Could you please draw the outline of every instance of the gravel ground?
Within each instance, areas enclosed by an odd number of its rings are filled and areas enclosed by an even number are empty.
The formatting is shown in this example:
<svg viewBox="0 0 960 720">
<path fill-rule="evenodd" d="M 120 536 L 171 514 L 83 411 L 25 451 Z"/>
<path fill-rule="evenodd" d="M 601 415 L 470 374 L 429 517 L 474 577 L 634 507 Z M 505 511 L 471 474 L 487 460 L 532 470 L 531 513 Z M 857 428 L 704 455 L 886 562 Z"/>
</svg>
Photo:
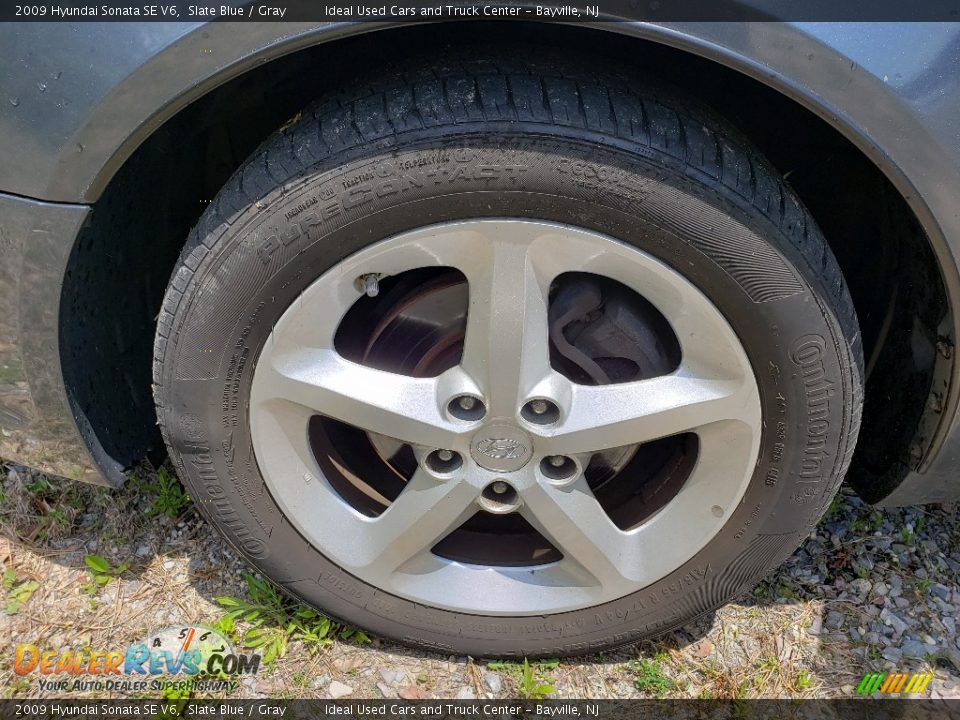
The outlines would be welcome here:
<svg viewBox="0 0 960 720">
<path fill-rule="evenodd" d="M 286 642 L 286 653 L 224 696 L 245 697 L 453 698 L 539 696 L 562 698 L 700 697 L 711 698 L 850 697 L 864 673 L 891 671 L 934 672 L 929 692 L 933 697 L 960 698 L 960 652 L 956 631 L 956 611 L 960 603 L 960 513 L 952 506 L 930 506 L 880 511 L 868 507 L 844 489 L 814 533 L 796 553 L 748 596 L 661 639 L 605 654 L 533 665 L 525 682 L 521 668 L 463 657 L 442 657 L 405 648 L 339 629 L 325 646 L 286 637 L 279 623 L 267 628 Z M 161 626 L 185 623 L 215 624 L 226 612 L 216 597 L 247 597 L 246 567 L 179 495 L 179 483 L 142 468 L 121 492 L 54 480 L 9 464 L 0 468 L 0 561 L 4 569 L 4 613 L 0 613 L 0 648 L 26 642 L 49 648 L 123 648 Z M 15 676 L 10 657 L 0 661 L 0 697 L 44 696 L 35 678 Z M 98 586 L 83 558 L 92 554 L 103 556 L 117 576 Z M 247 628 L 242 623 L 233 630 L 239 639 Z"/>
</svg>

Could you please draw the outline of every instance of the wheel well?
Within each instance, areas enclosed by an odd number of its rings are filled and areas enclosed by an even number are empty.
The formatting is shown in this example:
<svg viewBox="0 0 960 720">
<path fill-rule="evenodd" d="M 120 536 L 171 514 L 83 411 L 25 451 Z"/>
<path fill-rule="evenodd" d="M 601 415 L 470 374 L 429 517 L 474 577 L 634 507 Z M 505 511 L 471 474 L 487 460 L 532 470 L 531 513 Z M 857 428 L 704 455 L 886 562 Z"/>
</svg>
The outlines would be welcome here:
<svg viewBox="0 0 960 720">
<path fill-rule="evenodd" d="M 258 67 L 216 89 L 178 113 L 150 136 L 112 178 L 71 252 L 61 298 L 61 356 L 66 387 L 78 420 L 96 435 L 94 454 L 101 467 L 130 467 L 146 456 L 156 460 L 164 453 L 156 422 L 150 383 L 154 327 L 164 291 L 187 234 L 227 178 L 263 140 L 317 96 L 365 69 L 395 62 L 410 47 L 436 48 L 482 38 L 483 44 L 529 44 L 531 29 L 521 24 L 418 25 L 366 34 L 308 48 Z M 595 29 L 539 23 L 534 30 L 541 41 L 596 48 L 614 63 L 647 68 L 717 109 L 751 139 L 787 179 L 819 223 L 842 268 L 859 316 L 868 373 L 863 425 L 849 480 L 865 499 L 876 500 L 887 494 L 922 457 L 925 410 L 931 399 L 940 328 L 950 312 L 937 262 L 921 227 L 904 200 L 873 162 L 829 124 L 778 91 L 724 66 L 677 49 Z M 590 42 L 589 33 L 603 33 L 602 42 Z"/>
</svg>

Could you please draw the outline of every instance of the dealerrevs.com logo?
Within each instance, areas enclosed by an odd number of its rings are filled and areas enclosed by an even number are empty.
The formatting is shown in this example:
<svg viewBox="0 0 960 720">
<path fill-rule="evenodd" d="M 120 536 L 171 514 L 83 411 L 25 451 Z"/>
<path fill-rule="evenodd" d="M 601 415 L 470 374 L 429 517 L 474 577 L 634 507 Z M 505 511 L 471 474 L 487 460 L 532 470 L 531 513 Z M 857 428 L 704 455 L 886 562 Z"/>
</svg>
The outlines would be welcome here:
<svg viewBox="0 0 960 720">
<path fill-rule="evenodd" d="M 15 646 L 13 670 L 19 676 L 38 675 L 39 690 L 58 691 L 78 691 L 107 690 L 125 692 L 191 688 L 195 690 L 230 690 L 237 686 L 229 677 L 258 672 L 261 658 L 260 654 L 237 654 L 227 637 L 212 628 L 191 625 L 166 627 L 149 634 L 146 638 L 121 650 L 42 650 L 34 644 L 19 644 Z"/>
</svg>

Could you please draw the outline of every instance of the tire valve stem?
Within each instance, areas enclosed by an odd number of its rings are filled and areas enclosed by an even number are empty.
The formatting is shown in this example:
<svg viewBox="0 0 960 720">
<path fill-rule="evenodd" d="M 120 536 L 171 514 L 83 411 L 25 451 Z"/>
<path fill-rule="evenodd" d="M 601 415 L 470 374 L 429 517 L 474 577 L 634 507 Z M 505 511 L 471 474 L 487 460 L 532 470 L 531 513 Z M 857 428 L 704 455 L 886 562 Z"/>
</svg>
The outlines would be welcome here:
<svg viewBox="0 0 960 720">
<path fill-rule="evenodd" d="M 379 284 L 378 275 L 375 273 L 371 273 L 363 275 L 359 279 L 359 283 L 362 287 L 363 291 L 367 296 L 372 298 L 377 296 L 379 293 Z"/>
<path fill-rule="evenodd" d="M 492 488 L 493 492 L 497 494 L 504 494 L 508 491 L 508 486 L 506 482 L 502 481 L 497 481 L 493 483 Z"/>
<path fill-rule="evenodd" d="M 564 465 L 566 461 L 565 457 L 560 455 L 557 455 L 548 457 L 548 462 L 554 467 L 558 468 Z"/>
<path fill-rule="evenodd" d="M 533 412 L 538 415 L 542 415 L 547 411 L 548 407 L 546 401 L 541 399 L 537 399 L 530 402 L 530 407 Z"/>
<path fill-rule="evenodd" d="M 446 449 L 441 449 L 437 451 L 437 456 L 441 461 L 448 462 L 453 459 L 453 451 Z"/>
</svg>

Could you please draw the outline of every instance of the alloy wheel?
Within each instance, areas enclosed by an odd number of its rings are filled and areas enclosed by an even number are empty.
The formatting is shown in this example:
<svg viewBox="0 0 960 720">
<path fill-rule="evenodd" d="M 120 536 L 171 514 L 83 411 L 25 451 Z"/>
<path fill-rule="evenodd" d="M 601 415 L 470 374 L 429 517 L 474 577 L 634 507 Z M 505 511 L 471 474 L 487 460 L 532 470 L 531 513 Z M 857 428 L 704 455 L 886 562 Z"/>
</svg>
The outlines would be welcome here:
<svg viewBox="0 0 960 720">
<path fill-rule="evenodd" d="M 387 593 L 435 607 L 487 615 L 533 615 L 579 609 L 623 597 L 671 573 L 710 542 L 740 502 L 757 462 L 762 415 L 756 379 L 738 337 L 714 305 L 675 269 L 645 253 L 602 234 L 556 223 L 485 219 L 428 226 L 384 240 L 350 256 L 315 281 L 281 316 L 258 359 L 251 388 L 249 415 L 256 462 L 275 501 L 306 540 L 343 570 Z M 571 277 L 583 287 L 623 287 L 664 318 L 666 330 L 651 320 L 652 335 L 668 333 L 677 350 L 675 363 L 653 363 L 654 371 L 619 377 L 618 363 L 580 351 L 562 331 L 567 318 L 579 318 L 575 300 L 557 290 Z M 392 279 L 406 276 L 417 280 L 392 314 L 375 328 L 363 327 L 357 307 L 371 302 Z M 418 294 L 429 299 L 425 331 L 410 342 L 373 342 Z M 375 352 L 402 353 L 422 344 L 415 367 L 369 360 Z M 658 501 L 632 517 L 620 511 L 629 501 L 661 490 Z M 385 467 L 382 489 L 365 483 L 356 465 Z M 497 543 L 497 527 L 510 529 L 506 536 L 534 540 Z M 361 353 L 351 352 L 343 334 L 360 336 Z M 617 476 L 618 491 L 604 489 L 611 475 Z M 643 351 L 645 333 L 628 339 Z M 653 459 L 668 471 L 646 472 Z M 431 315 L 447 307 L 447 318 Z"/>
</svg>

